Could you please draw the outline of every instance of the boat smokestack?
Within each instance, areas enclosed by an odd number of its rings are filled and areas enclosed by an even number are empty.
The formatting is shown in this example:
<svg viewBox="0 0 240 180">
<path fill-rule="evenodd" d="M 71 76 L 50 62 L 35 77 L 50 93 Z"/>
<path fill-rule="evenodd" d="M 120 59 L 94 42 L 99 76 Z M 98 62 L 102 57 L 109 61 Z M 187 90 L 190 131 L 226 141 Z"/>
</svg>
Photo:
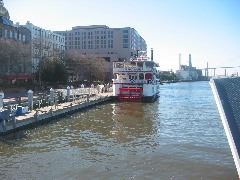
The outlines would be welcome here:
<svg viewBox="0 0 240 180">
<path fill-rule="evenodd" d="M 151 48 L 151 61 L 153 61 L 153 48 Z"/>
</svg>

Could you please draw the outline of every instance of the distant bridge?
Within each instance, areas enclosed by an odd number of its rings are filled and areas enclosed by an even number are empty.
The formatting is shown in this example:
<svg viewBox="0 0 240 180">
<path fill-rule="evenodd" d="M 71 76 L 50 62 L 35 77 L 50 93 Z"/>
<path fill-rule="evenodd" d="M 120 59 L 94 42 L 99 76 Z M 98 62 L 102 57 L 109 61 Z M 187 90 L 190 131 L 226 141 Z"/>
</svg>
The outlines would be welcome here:
<svg viewBox="0 0 240 180">
<path fill-rule="evenodd" d="M 228 73 L 229 71 L 226 70 L 230 69 L 234 69 L 237 71 L 231 71 L 231 75 L 234 76 L 239 76 L 240 72 L 240 66 L 231 66 L 215 67 L 208 67 L 208 63 L 207 66 L 207 67 L 200 70 L 204 71 L 205 75 L 204 73 L 205 77 L 215 77 L 217 73 L 215 72 L 218 70 L 222 71 L 223 70 L 224 70 L 224 74 L 220 74 L 223 76 L 229 76 Z M 213 71 L 213 74 L 211 75 L 208 73 L 211 72 Z"/>
</svg>

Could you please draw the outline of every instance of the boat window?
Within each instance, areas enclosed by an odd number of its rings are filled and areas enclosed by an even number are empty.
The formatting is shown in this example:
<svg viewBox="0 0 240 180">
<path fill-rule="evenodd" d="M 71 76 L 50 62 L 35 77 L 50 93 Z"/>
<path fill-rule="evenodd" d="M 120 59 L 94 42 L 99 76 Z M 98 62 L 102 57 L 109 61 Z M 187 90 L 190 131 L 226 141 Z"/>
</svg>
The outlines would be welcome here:
<svg viewBox="0 0 240 180">
<path fill-rule="evenodd" d="M 139 80 L 143 80 L 144 79 L 144 75 L 145 74 L 141 73 L 139 75 Z"/>
<path fill-rule="evenodd" d="M 153 68 L 154 65 L 153 62 L 149 61 L 147 62 L 145 62 L 146 67 L 149 68 Z"/>
<path fill-rule="evenodd" d="M 137 80 L 137 75 L 133 74 L 130 74 L 129 76 L 129 80 Z"/>
<path fill-rule="evenodd" d="M 116 63 L 115 66 L 117 68 L 124 68 L 124 64 L 122 63 Z"/>
<path fill-rule="evenodd" d="M 143 62 L 138 62 L 137 65 L 139 67 L 143 67 Z"/>
<path fill-rule="evenodd" d="M 136 66 L 136 62 L 131 62 L 132 67 L 133 66 Z"/>
<path fill-rule="evenodd" d="M 128 68 L 136 67 L 136 63 L 134 62 L 130 62 L 132 63 L 125 63 L 125 67 Z"/>
<path fill-rule="evenodd" d="M 145 80 L 149 80 L 152 79 L 152 74 L 150 73 L 146 73 L 145 76 Z"/>
</svg>

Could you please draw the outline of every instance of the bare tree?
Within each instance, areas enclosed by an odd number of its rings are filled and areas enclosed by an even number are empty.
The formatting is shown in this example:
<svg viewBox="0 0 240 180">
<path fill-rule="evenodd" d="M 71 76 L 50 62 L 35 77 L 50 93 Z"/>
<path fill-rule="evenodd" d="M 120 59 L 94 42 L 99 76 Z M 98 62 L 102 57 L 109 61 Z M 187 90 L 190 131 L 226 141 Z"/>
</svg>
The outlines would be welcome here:
<svg viewBox="0 0 240 180">
<path fill-rule="evenodd" d="M 75 76 L 77 80 L 83 80 L 85 79 L 91 82 L 94 81 L 105 81 L 107 77 L 107 68 L 109 65 L 107 61 L 104 58 L 98 57 L 94 55 L 85 55 L 76 50 L 70 50 L 66 52 L 65 58 L 65 62 L 68 68 L 68 72 L 73 76 Z"/>
<path fill-rule="evenodd" d="M 13 40 L 6 39 L 2 38 L 0 38 L 0 61 L 1 65 L 0 72 L 2 74 L 12 74 L 23 73 L 32 72 L 30 71 L 31 65 L 31 46 L 28 44 L 24 44 L 24 43 Z"/>
</svg>

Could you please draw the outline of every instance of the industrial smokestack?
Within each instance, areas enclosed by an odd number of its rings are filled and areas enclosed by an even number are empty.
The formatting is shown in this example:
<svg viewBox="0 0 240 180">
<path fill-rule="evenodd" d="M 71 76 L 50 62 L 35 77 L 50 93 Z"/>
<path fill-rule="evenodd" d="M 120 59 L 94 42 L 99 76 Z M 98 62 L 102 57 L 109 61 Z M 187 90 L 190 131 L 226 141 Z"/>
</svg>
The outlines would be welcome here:
<svg viewBox="0 0 240 180">
<path fill-rule="evenodd" d="M 181 52 L 179 55 L 179 71 L 181 68 Z"/>
<path fill-rule="evenodd" d="M 192 67 L 191 54 L 189 54 L 189 67 Z"/>
<path fill-rule="evenodd" d="M 153 48 L 151 48 L 151 61 L 153 61 Z"/>
<path fill-rule="evenodd" d="M 206 72 L 207 80 L 209 75 L 208 66 L 208 61 L 207 64 Z"/>
</svg>

